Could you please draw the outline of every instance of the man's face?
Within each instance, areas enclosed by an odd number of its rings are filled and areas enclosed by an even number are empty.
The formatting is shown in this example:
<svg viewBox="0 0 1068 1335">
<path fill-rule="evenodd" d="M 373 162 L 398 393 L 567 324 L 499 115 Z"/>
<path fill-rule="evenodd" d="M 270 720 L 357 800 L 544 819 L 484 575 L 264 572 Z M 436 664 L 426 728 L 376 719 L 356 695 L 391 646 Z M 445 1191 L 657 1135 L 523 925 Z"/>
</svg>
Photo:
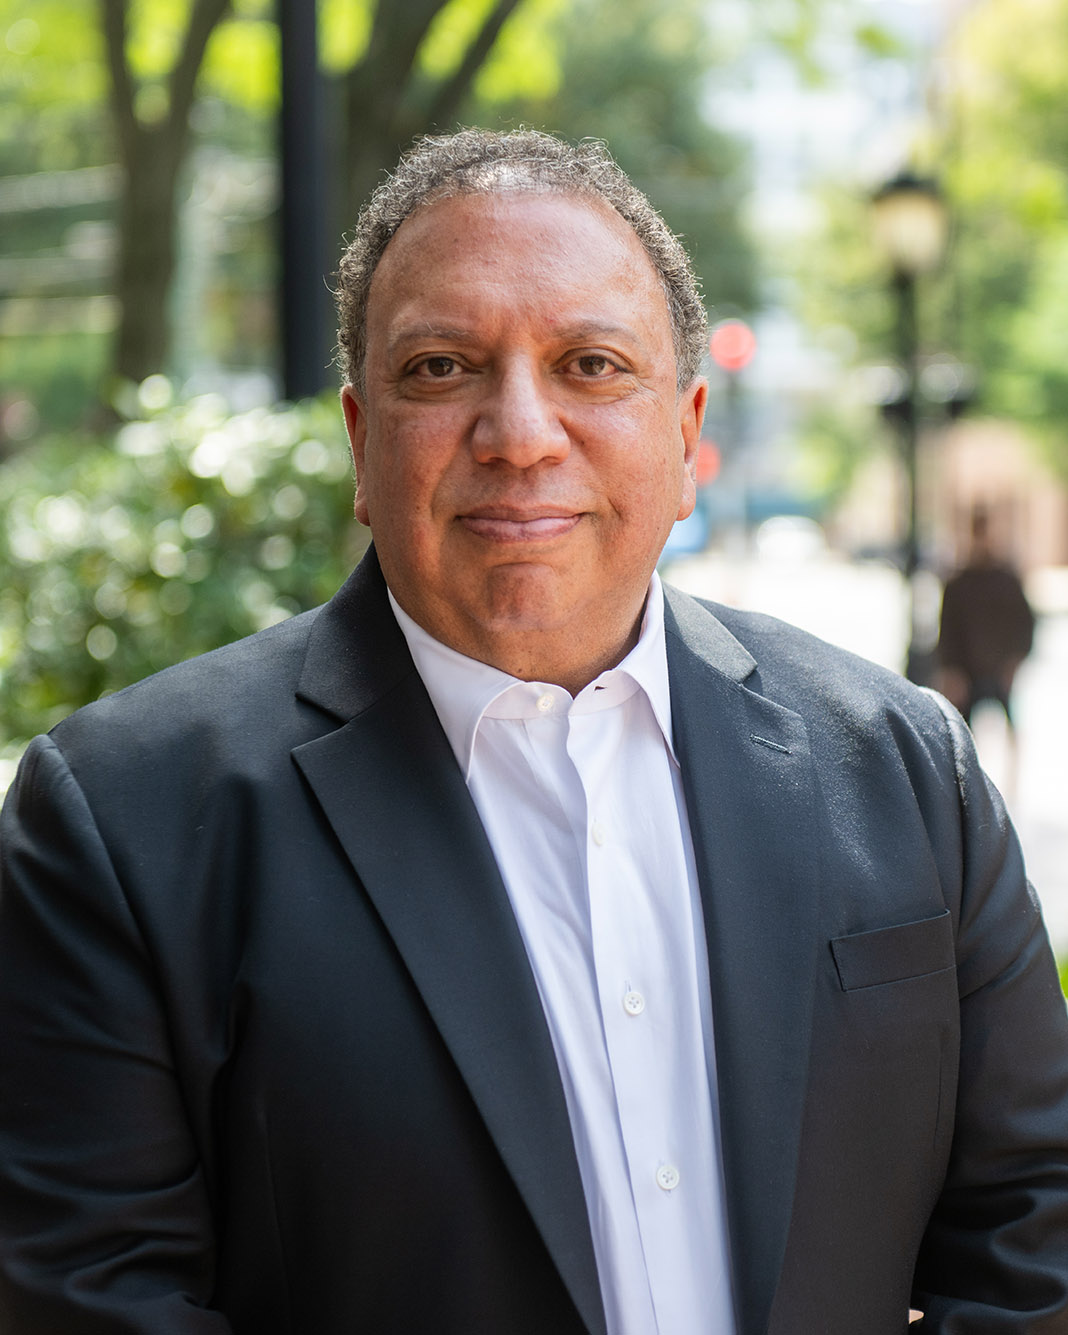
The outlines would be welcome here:
<svg viewBox="0 0 1068 1335">
<path fill-rule="evenodd" d="M 345 388 L 342 397 L 357 471 L 356 516 L 370 526 L 386 578 L 400 605 L 429 632 L 460 651 L 526 678 L 551 679 L 575 689 L 625 654 L 635 638 L 648 582 L 672 524 L 694 508 L 693 462 L 707 390 L 701 380 L 679 394 L 666 298 L 642 246 L 624 222 L 606 208 L 575 197 L 518 195 L 456 197 L 430 205 L 402 224 L 383 256 L 371 285 L 367 316 L 366 392 Z"/>
</svg>

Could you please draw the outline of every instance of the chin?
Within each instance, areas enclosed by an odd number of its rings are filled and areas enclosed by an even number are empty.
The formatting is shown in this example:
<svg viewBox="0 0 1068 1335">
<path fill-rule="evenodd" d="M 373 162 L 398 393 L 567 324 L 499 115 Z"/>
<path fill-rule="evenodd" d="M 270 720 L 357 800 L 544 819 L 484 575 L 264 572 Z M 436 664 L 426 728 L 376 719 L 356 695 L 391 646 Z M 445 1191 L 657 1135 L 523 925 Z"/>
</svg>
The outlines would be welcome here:
<svg viewBox="0 0 1068 1335">
<path fill-rule="evenodd" d="M 483 605 L 486 626 L 501 630 L 524 631 L 553 630 L 566 623 L 577 610 L 563 594 L 560 577 L 548 567 L 518 564 L 513 566 L 496 567 L 488 576 Z"/>
</svg>

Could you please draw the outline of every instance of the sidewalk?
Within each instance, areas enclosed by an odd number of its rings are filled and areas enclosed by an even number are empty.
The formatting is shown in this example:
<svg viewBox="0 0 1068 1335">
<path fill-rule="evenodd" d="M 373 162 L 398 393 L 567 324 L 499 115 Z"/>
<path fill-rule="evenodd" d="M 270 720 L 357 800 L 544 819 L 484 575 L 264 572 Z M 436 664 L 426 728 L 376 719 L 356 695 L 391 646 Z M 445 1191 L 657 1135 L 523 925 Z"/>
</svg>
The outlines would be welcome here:
<svg viewBox="0 0 1068 1335">
<path fill-rule="evenodd" d="M 1021 669 L 1014 695 L 1017 738 L 1015 764 L 1002 720 L 997 710 L 977 712 L 974 729 L 981 759 L 1005 798 L 1021 838 L 1030 877 L 1037 890 L 1055 948 L 1062 959 L 1068 958 L 1068 609 L 1059 598 L 1041 618 L 1032 655 Z M 828 553 L 803 562 L 727 564 L 723 557 L 707 554 L 677 560 L 665 574 L 667 580 L 691 593 L 771 613 L 891 668 L 901 667 L 907 634 L 907 610 L 901 578 L 891 569 L 876 565 L 851 564 Z M 1050 581 L 1050 587 L 1064 588 L 1065 578 Z"/>
<path fill-rule="evenodd" d="M 1021 837 L 1030 877 L 1038 892 L 1054 945 L 1062 959 L 1068 959 L 1068 611 L 1042 617 L 1033 654 L 1020 670 L 1014 697 L 1018 741 L 1015 783 L 1012 762 L 999 719 L 989 715 L 975 719 L 976 740 L 988 771 L 1003 792 Z"/>
</svg>

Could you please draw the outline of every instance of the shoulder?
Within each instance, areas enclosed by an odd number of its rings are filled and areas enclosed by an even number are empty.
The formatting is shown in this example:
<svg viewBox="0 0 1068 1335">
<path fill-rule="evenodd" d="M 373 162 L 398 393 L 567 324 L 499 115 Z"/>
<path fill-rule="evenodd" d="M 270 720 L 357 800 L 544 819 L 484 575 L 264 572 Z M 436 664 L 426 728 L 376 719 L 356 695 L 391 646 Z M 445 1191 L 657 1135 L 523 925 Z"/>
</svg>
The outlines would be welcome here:
<svg viewBox="0 0 1068 1335">
<path fill-rule="evenodd" d="M 678 636 L 688 650 L 708 656 L 714 667 L 727 660 L 746 687 L 791 708 L 805 701 L 852 702 L 859 708 L 881 708 L 888 704 L 941 714 L 930 693 L 908 682 L 902 675 L 773 616 L 690 597 L 672 589 L 670 601 Z M 723 655 L 724 631 L 735 644 L 733 654 Z M 749 660 L 745 676 L 736 670 L 744 655 Z"/>
<path fill-rule="evenodd" d="M 734 678 L 735 689 L 799 716 L 807 731 L 813 759 L 823 772 L 839 781 L 848 770 L 858 777 L 864 772 L 876 787 L 893 772 L 910 775 L 914 784 L 924 783 L 923 775 L 936 776 L 935 784 L 955 793 L 962 775 L 977 768 L 967 729 L 952 706 L 933 691 L 909 682 L 904 676 L 776 618 L 671 593 L 672 624 L 681 646 L 674 653 L 687 653 Z M 707 697 L 688 692 L 672 704 L 690 710 L 704 706 Z M 723 650 L 724 636 L 734 643 L 732 649 Z"/>
<path fill-rule="evenodd" d="M 316 609 L 200 656 L 182 662 L 83 707 L 56 726 L 49 735 L 74 769 L 109 772 L 109 759 L 136 769 L 139 757 L 165 768 L 171 757 L 192 755 L 205 765 L 213 754 L 226 749 L 234 757 L 253 739 L 293 718 L 296 707 L 295 693 L 310 634 L 321 609 Z"/>
</svg>

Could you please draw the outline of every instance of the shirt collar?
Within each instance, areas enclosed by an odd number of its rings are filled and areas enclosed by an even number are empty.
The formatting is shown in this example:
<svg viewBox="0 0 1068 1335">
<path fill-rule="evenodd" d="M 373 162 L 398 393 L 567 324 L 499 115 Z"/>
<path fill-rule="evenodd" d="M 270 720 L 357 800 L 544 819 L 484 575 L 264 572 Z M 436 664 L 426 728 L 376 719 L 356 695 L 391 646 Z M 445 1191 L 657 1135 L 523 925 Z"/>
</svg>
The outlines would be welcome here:
<svg viewBox="0 0 1068 1335">
<path fill-rule="evenodd" d="M 465 656 L 431 636 L 403 610 L 389 591 L 390 605 L 464 776 L 468 779 L 478 729 L 483 717 L 529 717 L 537 712 L 537 701 L 549 692 L 564 702 L 559 712 L 587 713 L 615 705 L 637 690 L 644 692 L 671 754 L 676 759 L 672 738 L 670 695 L 667 665 L 663 590 L 659 575 L 653 572 L 638 641 L 618 666 L 605 672 L 585 687 L 570 705 L 568 693 L 558 686 L 537 682 L 524 682 L 494 667 Z"/>
</svg>

